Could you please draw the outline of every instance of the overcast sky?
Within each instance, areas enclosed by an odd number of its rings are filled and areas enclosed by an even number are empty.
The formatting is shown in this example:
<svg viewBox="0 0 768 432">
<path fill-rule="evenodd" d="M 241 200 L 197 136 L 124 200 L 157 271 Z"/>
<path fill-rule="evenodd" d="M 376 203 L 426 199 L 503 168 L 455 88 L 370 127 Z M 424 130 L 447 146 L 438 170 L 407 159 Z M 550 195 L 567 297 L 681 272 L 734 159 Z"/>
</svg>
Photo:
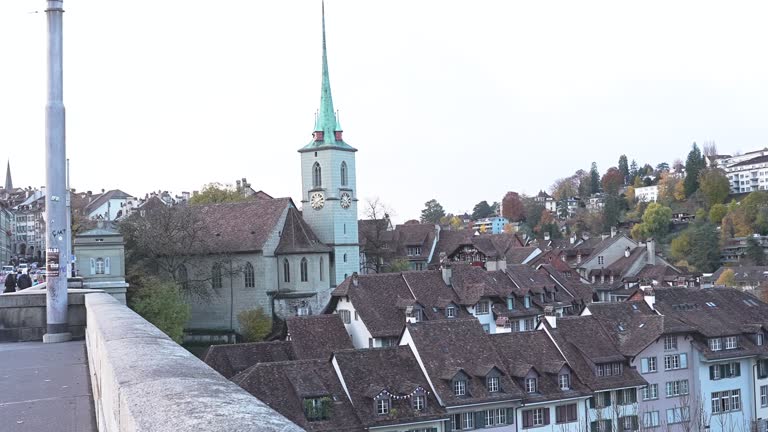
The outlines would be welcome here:
<svg viewBox="0 0 768 432">
<path fill-rule="evenodd" d="M 532 194 L 596 160 L 602 173 L 623 153 L 643 164 L 684 158 L 693 142 L 715 141 L 722 154 L 768 147 L 768 31 L 766 2 L 644 1 L 377 1 L 327 0 L 326 15 L 331 85 L 347 142 L 357 148 L 357 191 L 359 198 L 378 197 L 394 209 L 398 221 L 417 217 L 427 199 L 436 198 L 450 212 L 470 211 L 479 200 L 499 201 L 508 189 Z M 64 0 L 65 105 L 67 110 L 67 148 L 71 163 L 71 185 L 78 190 L 120 189 L 139 197 L 152 190 L 193 191 L 210 182 L 232 183 L 245 176 L 255 189 L 300 201 L 300 148 L 309 141 L 320 93 L 321 41 L 320 0 L 128 1 Z M 0 15 L 0 155 L 10 157 L 15 186 L 44 185 L 45 23 L 44 0 L 2 0 Z"/>
</svg>

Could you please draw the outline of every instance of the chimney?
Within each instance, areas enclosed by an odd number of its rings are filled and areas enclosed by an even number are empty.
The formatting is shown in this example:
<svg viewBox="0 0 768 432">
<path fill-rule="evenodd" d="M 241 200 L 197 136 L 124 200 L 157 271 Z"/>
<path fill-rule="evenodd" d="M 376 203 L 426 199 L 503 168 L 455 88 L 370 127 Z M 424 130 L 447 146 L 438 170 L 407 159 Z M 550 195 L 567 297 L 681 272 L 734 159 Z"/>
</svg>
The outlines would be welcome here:
<svg viewBox="0 0 768 432">
<path fill-rule="evenodd" d="M 630 247 L 627 247 L 624 252 L 624 256 L 627 257 L 629 257 L 631 253 L 631 251 Z"/>
<path fill-rule="evenodd" d="M 653 238 L 648 239 L 648 240 L 646 244 L 648 255 L 648 260 L 647 260 L 649 265 L 655 265 L 656 263 L 655 242 Z"/>
<path fill-rule="evenodd" d="M 352 277 L 352 285 L 356 287 L 359 285 L 359 281 L 358 274 L 357 272 L 353 272 Z"/>
<path fill-rule="evenodd" d="M 549 241 L 550 239 L 550 232 L 546 231 L 544 234 L 544 239 L 545 241 Z"/>
<path fill-rule="evenodd" d="M 601 240 L 605 240 L 605 239 L 609 238 L 609 234 L 605 233 L 601 234 Z"/>
<path fill-rule="evenodd" d="M 241 182 L 240 180 L 236 180 L 236 189 L 239 193 L 241 190 Z"/>
<path fill-rule="evenodd" d="M 452 270 L 446 254 L 445 252 L 441 252 L 439 256 L 440 258 L 440 265 L 442 276 L 444 283 L 448 286 L 452 286 Z"/>
<path fill-rule="evenodd" d="M 544 318 L 550 326 L 552 329 L 556 328 L 557 323 L 557 319 L 556 315 L 554 311 L 554 307 L 550 305 L 546 305 L 544 309 Z"/>
<path fill-rule="evenodd" d="M 576 234 L 572 234 L 574 235 L 571 235 L 570 240 L 570 244 L 575 244 L 577 238 Z"/>
<path fill-rule="evenodd" d="M 650 286 L 640 287 L 643 291 L 644 300 L 649 306 L 652 310 L 655 310 L 655 294 L 653 288 Z"/>
<path fill-rule="evenodd" d="M 615 237 L 617 233 L 617 228 L 614 226 L 612 226 L 610 232 L 611 230 L 611 238 Z"/>
</svg>

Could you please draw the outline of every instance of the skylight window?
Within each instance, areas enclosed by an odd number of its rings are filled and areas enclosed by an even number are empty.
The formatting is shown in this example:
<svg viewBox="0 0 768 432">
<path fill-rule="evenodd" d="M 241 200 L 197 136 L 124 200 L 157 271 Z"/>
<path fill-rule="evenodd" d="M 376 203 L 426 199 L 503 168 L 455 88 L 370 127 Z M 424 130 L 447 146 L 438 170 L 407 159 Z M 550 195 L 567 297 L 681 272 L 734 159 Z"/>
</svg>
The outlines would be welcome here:
<svg viewBox="0 0 768 432">
<path fill-rule="evenodd" d="M 716 304 L 712 302 L 706 302 L 705 304 L 710 307 L 713 308 L 717 307 L 716 306 Z"/>
</svg>

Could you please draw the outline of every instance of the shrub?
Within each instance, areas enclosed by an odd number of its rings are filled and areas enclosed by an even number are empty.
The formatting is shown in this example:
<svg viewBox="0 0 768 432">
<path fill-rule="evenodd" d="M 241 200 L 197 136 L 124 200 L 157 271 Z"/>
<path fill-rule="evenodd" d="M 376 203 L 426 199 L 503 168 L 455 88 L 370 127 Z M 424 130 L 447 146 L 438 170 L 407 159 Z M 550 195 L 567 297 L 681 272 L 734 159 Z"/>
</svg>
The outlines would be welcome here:
<svg viewBox="0 0 768 432">
<path fill-rule="evenodd" d="M 132 309 L 175 341 L 181 344 L 183 337 L 183 329 L 190 317 L 190 306 L 184 301 L 175 284 L 171 282 L 164 282 L 151 279 L 145 281 L 144 286 L 132 296 L 129 305 Z"/>
<path fill-rule="evenodd" d="M 268 335 L 271 330 L 272 324 L 270 317 L 260 308 L 256 309 L 243 311 L 238 314 L 237 318 L 240 325 L 241 333 L 246 342 L 255 342 L 263 340 Z"/>
</svg>

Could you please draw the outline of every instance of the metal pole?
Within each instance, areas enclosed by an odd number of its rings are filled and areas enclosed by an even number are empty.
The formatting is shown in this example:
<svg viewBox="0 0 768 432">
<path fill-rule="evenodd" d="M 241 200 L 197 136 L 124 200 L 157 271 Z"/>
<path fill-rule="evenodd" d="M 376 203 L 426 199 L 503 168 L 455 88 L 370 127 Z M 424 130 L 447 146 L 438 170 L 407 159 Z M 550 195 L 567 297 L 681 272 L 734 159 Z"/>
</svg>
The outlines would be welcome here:
<svg viewBox="0 0 768 432">
<path fill-rule="evenodd" d="M 65 236 L 66 245 L 65 249 L 65 253 L 68 259 L 66 268 L 67 278 L 72 277 L 72 267 L 71 263 L 73 234 L 71 227 L 72 226 L 71 217 L 71 200 L 70 177 L 70 167 L 69 160 L 67 157 L 66 162 L 66 225 L 69 230 Z"/>
<path fill-rule="evenodd" d="M 69 229 L 67 225 L 66 190 L 65 112 L 63 100 L 62 24 L 63 0 L 47 0 L 48 48 L 48 92 L 46 110 L 46 215 L 47 228 L 46 235 L 47 248 L 46 252 L 47 290 L 46 303 L 47 331 L 43 338 L 44 343 L 62 342 L 72 339 L 68 330 L 67 315 L 68 305 L 66 268 L 70 259 L 67 255 L 65 236 L 69 235 Z"/>
</svg>

